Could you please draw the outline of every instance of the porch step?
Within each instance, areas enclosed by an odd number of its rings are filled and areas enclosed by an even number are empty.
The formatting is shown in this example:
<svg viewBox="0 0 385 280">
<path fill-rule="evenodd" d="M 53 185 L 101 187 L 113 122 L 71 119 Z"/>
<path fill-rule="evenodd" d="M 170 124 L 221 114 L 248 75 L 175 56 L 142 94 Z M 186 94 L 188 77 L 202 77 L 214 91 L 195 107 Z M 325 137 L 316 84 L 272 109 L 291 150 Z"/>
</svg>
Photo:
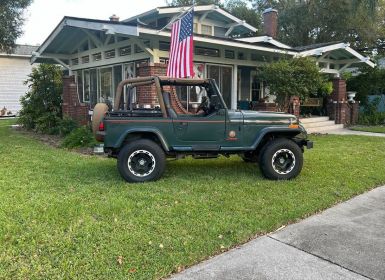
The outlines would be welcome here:
<svg viewBox="0 0 385 280">
<path fill-rule="evenodd" d="M 312 133 L 327 133 L 334 130 L 340 129 L 344 127 L 342 124 L 334 124 L 336 123 L 328 118 L 330 117 L 315 117 L 311 118 L 299 119 L 309 134 Z"/>
<path fill-rule="evenodd" d="M 313 117 L 309 118 L 302 118 L 300 119 L 301 123 L 305 124 L 310 123 L 315 123 L 316 121 L 316 123 L 325 121 L 329 121 L 329 117 Z"/>
</svg>

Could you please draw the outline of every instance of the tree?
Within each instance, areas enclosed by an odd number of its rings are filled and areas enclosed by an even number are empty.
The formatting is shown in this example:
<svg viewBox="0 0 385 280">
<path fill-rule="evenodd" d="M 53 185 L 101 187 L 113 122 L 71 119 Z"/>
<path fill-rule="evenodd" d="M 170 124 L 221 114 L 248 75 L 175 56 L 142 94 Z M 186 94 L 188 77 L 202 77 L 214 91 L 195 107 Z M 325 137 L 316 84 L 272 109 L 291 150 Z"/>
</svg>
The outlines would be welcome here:
<svg viewBox="0 0 385 280">
<path fill-rule="evenodd" d="M 320 71 L 313 58 L 294 58 L 290 59 L 284 59 L 274 62 L 268 64 L 262 68 L 261 78 L 266 82 L 271 92 L 277 96 L 276 100 L 281 111 L 287 111 L 289 101 L 291 96 L 299 96 L 301 100 L 305 100 L 312 95 L 326 94 L 330 94 L 332 89 L 330 84 L 324 75 L 320 73 Z"/>
<path fill-rule="evenodd" d="M 26 82 L 29 86 L 29 91 L 20 99 L 22 107 L 20 114 L 19 122 L 27 129 L 34 129 L 40 132 L 52 134 L 58 133 L 59 132 L 54 130 L 57 129 L 62 117 L 61 105 L 62 83 L 62 69 L 60 66 L 47 64 L 41 64 L 37 67 L 33 68 L 32 72 Z"/>
<path fill-rule="evenodd" d="M 279 16 L 279 30 L 278 39 L 289 45 L 296 46 L 335 41 L 340 41 L 349 42 L 354 48 L 361 49 L 368 49 L 374 46 L 379 46 L 379 38 L 384 38 L 385 24 L 383 20 L 385 7 L 384 1 L 372 0 L 266 0 L 252 0 L 256 10 L 260 13 L 266 8 L 272 7 L 278 10 Z"/>
<path fill-rule="evenodd" d="M 31 4 L 32 0 L 1 0 L 0 5 L 0 52 L 10 52 L 14 48 L 16 39 L 20 37 L 22 33 L 21 27 L 24 21 L 23 15 L 23 11 Z"/>
</svg>

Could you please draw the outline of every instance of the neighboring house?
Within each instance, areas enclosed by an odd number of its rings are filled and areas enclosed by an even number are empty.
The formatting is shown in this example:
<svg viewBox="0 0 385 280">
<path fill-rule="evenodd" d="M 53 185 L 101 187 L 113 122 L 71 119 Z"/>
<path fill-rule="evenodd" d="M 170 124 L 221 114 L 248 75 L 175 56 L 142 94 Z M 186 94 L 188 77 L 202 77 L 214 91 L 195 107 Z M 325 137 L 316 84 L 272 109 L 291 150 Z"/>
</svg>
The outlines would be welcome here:
<svg viewBox="0 0 385 280">
<path fill-rule="evenodd" d="M 91 110 L 98 101 L 109 100 L 114 103 L 114 92 L 117 85 L 123 79 L 140 75 L 164 74 L 169 55 L 170 41 L 170 23 L 189 7 L 160 7 L 122 21 L 114 15 L 109 21 L 80 18 L 65 17 L 32 57 L 32 63 L 59 63 L 75 75 L 78 88 L 78 96 L 80 103 L 85 103 Z M 322 72 L 337 76 L 348 68 L 364 62 L 373 67 L 374 63 L 354 50 L 344 43 L 330 43 L 294 48 L 286 45 L 274 39 L 277 31 L 277 11 L 270 9 L 264 12 L 264 36 L 253 36 L 258 30 L 215 5 L 195 6 L 194 24 L 195 66 L 196 77 L 215 78 L 229 108 L 235 109 L 243 101 L 257 101 L 265 96 L 264 86 L 258 78 L 258 71 L 262 65 L 279 59 L 286 56 L 311 56 L 316 58 Z M 188 104 L 189 94 L 178 94 L 181 101 Z M 157 106 L 154 102 L 151 106 Z"/>
<path fill-rule="evenodd" d="M 33 52 L 37 50 L 38 46 L 21 45 L 17 45 L 11 54 L 0 53 L 0 110 L 4 108 L 16 115 L 21 108 L 20 102 L 20 97 L 25 94 L 28 88 L 24 83 L 27 79 L 27 77 L 31 72 L 32 67 L 30 61 Z"/>
</svg>

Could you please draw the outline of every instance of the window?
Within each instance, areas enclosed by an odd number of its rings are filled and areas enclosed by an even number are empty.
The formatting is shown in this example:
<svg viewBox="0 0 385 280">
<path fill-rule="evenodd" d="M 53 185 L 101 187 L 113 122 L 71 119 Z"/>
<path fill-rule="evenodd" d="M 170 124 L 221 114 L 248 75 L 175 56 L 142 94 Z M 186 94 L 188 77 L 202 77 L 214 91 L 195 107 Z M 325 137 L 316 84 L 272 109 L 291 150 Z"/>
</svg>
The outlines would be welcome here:
<svg viewBox="0 0 385 280">
<path fill-rule="evenodd" d="M 76 78 L 77 88 L 79 99 L 81 102 L 83 99 L 83 82 L 82 71 L 76 71 L 75 76 Z"/>
<path fill-rule="evenodd" d="M 245 60 L 246 58 L 246 57 L 245 53 L 241 52 L 238 52 L 238 59 L 241 60 Z"/>
<path fill-rule="evenodd" d="M 126 46 L 119 49 L 119 55 L 122 56 L 131 55 L 131 45 L 127 46 Z"/>
<path fill-rule="evenodd" d="M 144 52 L 144 50 L 140 48 L 136 43 L 134 48 L 135 52 L 136 53 L 140 53 Z"/>
<path fill-rule="evenodd" d="M 89 62 L 89 56 L 87 55 L 88 56 L 83 56 L 82 59 L 82 64 L 90 63 Z"/>
<path fill-rule="evenodd" d="M 207 48 L 199 47 L 195 47 L 195 54 L 198 55 L 207 56 L 216 57 L 220 57 L 220 51 L 217 49 Z"/>
<path fill-rule="evenodd" d="M 201 86 L 174 86 L 175 90 L 179 100 L 184 109 L 189 112 L 196 113 L 197 109 L 202 101 L 203 96 L 207 96 L 207 92 L 205 87 Z"/>
<path fill-rule="evenodd" d="M 91 56 L 93 56 L 93 60 L 96 61 L 100 61 L 101 59 L 101 53 L 99 52 L 100 53 L 96 53 Z"/>
<path fill-rule="evenodd" d="M 197 32 L 198 30 L 198 23 L 193 23 L 193 32 Z"/>
<path fill-rule="evenodd" d="M 215 26 L 214 27 L 214 36 L 219 37 L 226 37 L 225 34 L 226 36 L 227 29 L 223 27 Z"/>
<path fill-rule="evenodd" d="M 235 57 L 235 52 L 231 50 L 225 50 L 225 58 L 232 59 L 236 58 Z"/>
<path fill-rule="evenodd" d="M 115 49 L 111 49 L 113 50 L 105 51 L 105 59 L 110 59 L 115 57 Z"/>
<path fill-rule="evenodd" d="M 100 101 L 103 102 L 113 102 L 113 82 L 112 71 L 112 67 L 108 67 L 110 68 L 104 68 L 100 69 Z"/>
<path fill-rule="evenodd" d="M 201 34 L 206 35 L 208 35 L 212 36 L 212 28 L 213 30 L 212 26 L 207 25 L 203 25 L 202 23 L 201 28 Z"/>
<path fill-rule="evenodd" d="M 255 53 L 251 53 L 251 60 L 253 61 L 257 61 L 258 59 L 258 55 Z"/>
<path fill-rule="evenodd" d="M 84 73 L 84 89 L 83 100 L 82 98 L 81 102 L 89 102 L 90 100 L 90 72 L 89 70 L 85 70 Z"/>
<path fill-rule="evenodd" d="M 79 63 L 79 59 L 77 58 L 73 59 L 72 58 L 71 62 L 73 66 L 76 65 L 80 64 Z"/>
<path fill-rule="evenodd" d="M 228 107 L 231 107 L 231 101 L 232 83 L 233 79 L 232 74 L 233 70 L 232 67 L 215 65 L 207 65 L 207 78 L 211 78 L 215 80 L 222 94 L 223 98 L 225 102 Z"/>
<path fill-rule="evenodd" d="M 169 51 L 170 49 L 170 42 L 160 41 L 159 42 L 159 50 L 164 51 Z"/>
</svg>

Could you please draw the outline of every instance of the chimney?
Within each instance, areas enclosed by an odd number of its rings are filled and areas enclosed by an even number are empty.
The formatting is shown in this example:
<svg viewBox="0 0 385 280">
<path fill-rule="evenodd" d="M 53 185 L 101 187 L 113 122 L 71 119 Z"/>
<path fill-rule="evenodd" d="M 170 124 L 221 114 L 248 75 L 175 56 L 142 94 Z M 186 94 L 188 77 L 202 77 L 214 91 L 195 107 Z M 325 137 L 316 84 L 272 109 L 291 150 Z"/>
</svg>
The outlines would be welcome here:
<svg viewBox="0 0 385 280">
<path fill-rule="evenodd" d="M 115 14 L 113 14 L 109 19 L 111 20 L 109 21 L 115 22 L 119 22 L 120 18 Z"/>
<path fill-rule="evenodd" d="M 274 9 L 270 8 L 267 8 L 263 13 L 264 24 L 263 25 L 264 34 L 273 38 L 275 38 L 277 37 L 278 25 L 278 11 Z"/>
</svg>

